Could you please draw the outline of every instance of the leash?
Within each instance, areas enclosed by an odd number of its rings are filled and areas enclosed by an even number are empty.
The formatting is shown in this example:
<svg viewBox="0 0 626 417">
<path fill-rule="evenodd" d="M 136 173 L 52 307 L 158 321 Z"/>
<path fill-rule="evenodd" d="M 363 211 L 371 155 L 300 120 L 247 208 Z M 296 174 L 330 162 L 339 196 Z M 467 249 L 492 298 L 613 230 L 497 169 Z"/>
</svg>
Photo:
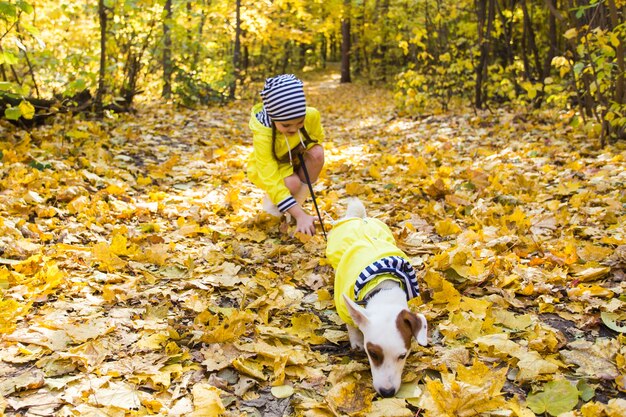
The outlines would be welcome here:
<svg viewBox="0 0 626 417">
<path fill-rule="evenodd" d="M 321 214 L 320 213 L 313 189 L 313 188 L 303 156 L 303 152 L 298 154 L 305 177 L 312 199 L 319 219 L 323 234 L 325 240 L 327 241 L 327 238 Z"/>
</svg>

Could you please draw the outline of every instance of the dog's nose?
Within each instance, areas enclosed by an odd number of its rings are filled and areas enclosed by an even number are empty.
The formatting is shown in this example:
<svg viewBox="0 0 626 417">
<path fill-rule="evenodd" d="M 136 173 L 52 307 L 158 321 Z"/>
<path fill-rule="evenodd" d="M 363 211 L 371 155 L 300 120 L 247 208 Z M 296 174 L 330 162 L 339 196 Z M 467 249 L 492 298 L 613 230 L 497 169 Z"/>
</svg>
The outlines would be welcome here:
<svg viewBox="0 0 626 417">
<path fill-rule="evenodd" d="M 378 391 L 381 396 L 385 398 L 389 398 L 394 396 L 396 392 L 396 389 L 394 388 L 382 388 Z"/>
</svg>

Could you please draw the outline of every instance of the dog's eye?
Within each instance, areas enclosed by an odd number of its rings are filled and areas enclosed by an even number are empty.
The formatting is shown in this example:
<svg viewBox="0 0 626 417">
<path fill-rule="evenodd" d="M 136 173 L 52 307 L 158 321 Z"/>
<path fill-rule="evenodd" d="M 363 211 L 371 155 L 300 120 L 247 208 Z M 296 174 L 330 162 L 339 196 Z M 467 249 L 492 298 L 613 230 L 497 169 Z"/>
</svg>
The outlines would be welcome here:
<svg viewBox="0 0 626 417">
<path fill-rule="evenodd" d="M 408 353 L 404 353 L 404 354 L 399 355 L 398 359 L 400 360 L 404 360 L 407 356 Z"/>
<path fill-rule="evenodd" d="M 370 357 L 372 361 L 376 362 L 380 361 L 378 360 L 380 359 L 378 354 L 370 351 L 371 352 L 368 352 Z"/>
</svg>

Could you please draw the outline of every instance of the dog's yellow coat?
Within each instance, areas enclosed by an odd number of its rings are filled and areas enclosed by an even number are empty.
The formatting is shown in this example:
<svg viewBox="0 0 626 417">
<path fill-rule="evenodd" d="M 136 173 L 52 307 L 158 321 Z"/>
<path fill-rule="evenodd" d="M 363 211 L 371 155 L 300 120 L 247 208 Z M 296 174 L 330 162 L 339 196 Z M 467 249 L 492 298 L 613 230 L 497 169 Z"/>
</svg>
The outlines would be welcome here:
<svg viewBox="0 0 626 417">
<path fill-rule="evenodd" d="M 375 218 L 362 218 L 354 217 L 338 221 L 333 227 L 328 237 L 326 256 L 335 270 L 334 299 L 337 311 L 342 320 L 348 324 L 355 326 L 343 299 L 342 294 L 346 294 L 349 298 L 354 299 L 354 286 L 359 275 L 364 269 L 377 260 L 391 256 L 397 256 L 407 259 L 406 255 L 395 245 L 395 241 L 391 231 L 386 224 Z M 366 297 L 369 291 L 383 280 L 392 279 L 402 283 L 400 279 L 389 273 L 385 273 L 377 276 L 366 284 L 359 294 L 359 301 Z"/>
</svg>

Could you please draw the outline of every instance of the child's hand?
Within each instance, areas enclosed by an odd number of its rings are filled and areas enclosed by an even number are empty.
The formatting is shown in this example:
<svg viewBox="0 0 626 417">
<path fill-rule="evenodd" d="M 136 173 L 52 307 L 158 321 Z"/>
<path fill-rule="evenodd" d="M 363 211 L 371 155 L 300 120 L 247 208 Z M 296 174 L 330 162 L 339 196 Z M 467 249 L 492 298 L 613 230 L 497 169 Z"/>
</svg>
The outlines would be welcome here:
<svg viewBox="0 0 626 417">
<path fill-rule="evenodd" d="M 303 212 L 301 216 L 296 218 L 297 223 L 296 228 L 296 233 L 300 232 L 310 236 L 313 236 L 315 233 L 315 217 L 309 215 Z"/>
<path fill-rule="evenodd" d="M 295 233 L 302 233 L 311 236 L 315 235 L 315 217 L 307 214 L 300 206 L 296 205 L 288 210 L 289 214 L 293 216 L 296 220 L 296 229 Z"/>
</svg>

